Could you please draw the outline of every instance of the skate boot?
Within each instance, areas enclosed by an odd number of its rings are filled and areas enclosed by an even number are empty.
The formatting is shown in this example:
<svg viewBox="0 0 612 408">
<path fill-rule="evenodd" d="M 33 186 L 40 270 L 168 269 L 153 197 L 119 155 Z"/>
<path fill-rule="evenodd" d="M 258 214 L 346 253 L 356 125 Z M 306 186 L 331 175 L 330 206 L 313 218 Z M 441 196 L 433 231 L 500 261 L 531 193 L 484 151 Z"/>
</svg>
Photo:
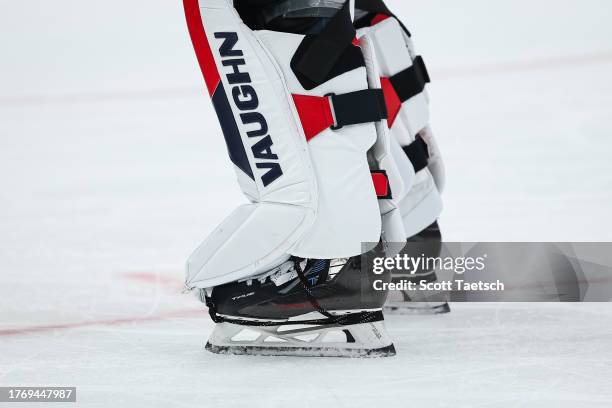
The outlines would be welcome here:
<svg viewBox="0 0 612 408">
<path fill-rule="evenodd" d="M 385 308 L 385 313 L 394 314 L 444 314 L 450 312 L 450 307 L 447 300 L 450 294 L 440 291 L 420 291 L 394 291 L 389 294 Z M 436 222 L 414 237 L 408 240 L 408 243 L 404 251 L 413 256 L 437 257 L 440 255 L 442 246 L 440 230 Z M 392 282 L 397 283 L 404 281 L 408 281 L 418 285 L 423 281 L 430 283 L 437 281 L 437 276 L 435 270 L 426 268 L 421 268 L 413 273 L 402 273 L 394 272 L 392 276 Z"/>
<path fill-rule="evenodd" d="M 219 354 L 336 357 L 383 357 L 395 355 L 394 346 L 386 331 L 381 308 L 385 301 L 386 293 L 374 290 L 368 274 L 360 270 L 360 256 L 348 259 L 322 260 L 308 260 L 293 258 L 268 273 L 246 280 L 218 286 L 208 293 L 204 290 L 200 291 L 217 326 L 206 344 L 206 350 Z"/>
</svg>

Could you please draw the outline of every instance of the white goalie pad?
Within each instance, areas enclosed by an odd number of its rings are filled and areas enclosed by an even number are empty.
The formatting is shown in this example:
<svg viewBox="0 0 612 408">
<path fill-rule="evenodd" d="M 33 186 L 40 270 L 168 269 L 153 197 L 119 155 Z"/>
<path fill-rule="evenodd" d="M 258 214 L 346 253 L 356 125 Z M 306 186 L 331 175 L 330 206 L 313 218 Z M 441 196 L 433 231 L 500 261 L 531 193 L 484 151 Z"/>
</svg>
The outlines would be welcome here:
<svg viewBox="0 0 612 408">
<path fill-rule="evenodd" d="M 329 259 L 360 255 L 362 242 L 378 242 L 381 230 L 380 214 L 367 160 L 367 152 L 377 139 L 374 123 L 350 126 L 334 131 L 327 129 L 308 142 L 295 103 L 295 95 L 322 97 L 331 93 L 338 94 L 367 88 L 366 68 L 349 71 L 311 90 L 305 90 L 295 76 L 290 66 L 291 59 L 304 37 L 300 35 L 266 31 L 253 31 L 243 24 L 230 0 L 184 0 L 185 9 L 190 35 L 226 140 L 230 157 L 236 169 L 240 186 L 252 204 L 237 208 L 196 250 L 187 261 L 187 286 L 205 288 L 245 278 L 274 267 L 291 255 L 307 258 Z"/>
<path fill-rule="evenodd" d="M 358 35 L 370 38 L 375 50 L 386 95 L 389 118 L 388 122 L 394 144 L 391 151 L 405 183 L 411 187 L 405 190 L 399 204 L 407 237 L 414 236 L 436 221 L 442 210 L 442 202 L 436 180 L 432 174 L 432 169 L 440 180 L 439 184 L 443 186 L 444 168 L 439 154 L 432 154 L 438 151 L 433 136 L 428 127 L 429 119 L 429 101 L 427 93 L 424 89 L 419 93 L 402 102 L 393 84 L 393 78 L 410 69 L 417 69 L 418 58 L 414 52 L 411 39 L 394 17 L 388 17 L 370 27 L 363 28 L 358 31 Z M 415 169 L 407 155 L 402 149 L 414 143 L 418 135 L 426 142 L 430 157 L 427 167 L 422 169 Z"/>
<path fill-rule="evenodd" d="M 376 242 L 380 239 L 381 224 L 376 197 L 367 160 L 367 152 L 377 139 L 376 127 L 373 123 L 348 126 L 338 130 L 324 129 L 308 142 L 310 157 L 317 176 L 319 206 L 314 224 L 292 248 L 291 254 L 304 258 L 328 259 L 353 256 L 361 254 L 361 242 Z M 319 98 L 332 94 L 342 94 L 368 88 L 366 69 L 360 68 L 347 72 L 311 90 L 304 89 L 290 67 L 291 59 L 303 39 L 303 35 L 266 31 L 259 31 L 254 33 L 277 63 L 285 80 L 285 85 L 291 94 Z"/>
<path fill-rule="evenodd" d="M 443 192 L 445 184 L 445 166 L 435 137 L 429 125 L 429 97 L 425 89 L 421 94 L 403 103 L 399 118 L 398 128 L 393 132 L 402 146 L 409 145 L 407 140 L 414 140 L 415 131 L 427 142 L 430 158 L 428 165 L 429 170 L 434 179 L 435 185 L 439 193 Z M 399 37 L 403 38 L 409 54 L 410 60 L 413 61 L 418 58 L 412 38 L 403 30 L 395 18 L 389 18 L 374 27 L 379 27 L 389 35 L 393 32 Z M 391 65 L 399 64 L 399 60 L 395 63 L 388 63 Z M 409 134 L 412 135 L 410 139 L 404 137 Z M 389 52 L 392 58 L 394 58 L 394 53 Z M 415 123 L 413 126 L 411 122 Z M 403 132 L 400 130 L 404 128 Z"/>
<path fill-rule="evenodd" d="M 294 206 L 265 203 L 240 206 L 216 228 L 204 243 L 194 251 L 187 263 L 187 274 L 189 287 L 210 287 L 245 278 L 245 267 L 249 269 L 249 275 L 265 271 L 271 265 L 279 264 L 287 259 L 286 250 L 286 237 L 298 231 L 306 220 L 307 214 L 298 206 Z M 252 264 L 245 265 L 245 259 Z M 260 235 L 265 239 L 255 239 Z"/>
</svg>

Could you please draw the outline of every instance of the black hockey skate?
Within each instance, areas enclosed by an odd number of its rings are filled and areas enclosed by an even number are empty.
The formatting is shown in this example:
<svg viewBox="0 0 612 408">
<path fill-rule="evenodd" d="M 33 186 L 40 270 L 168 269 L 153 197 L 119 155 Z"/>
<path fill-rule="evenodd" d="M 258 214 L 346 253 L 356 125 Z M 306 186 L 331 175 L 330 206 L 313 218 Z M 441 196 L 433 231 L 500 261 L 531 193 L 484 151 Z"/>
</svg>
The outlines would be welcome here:
<svg viewBox="0 0 612 408">
<path fill-rule="evenodd" d="M 396 291 L 389 294 L 387 301 L 384 308 L 386 314 L 442 314 L 449 313 L 451 310 L 447 300 L 449 295 L 443 292 L 403 291 Z M 415 254 L 422 254 L 428 257 L 436 257 L 440 255 L 442 246 L 440 229 L 436 222 L 415 236 L 408 240 L 408 245 L 405 250 Z M 413 282 L 418 285 L 420 281 L 432 282 L 436 282 L 438 278 L 434 269 L 420 269 L 413 274 L 393 273 L 392 280 L 395 284 L 404 281 Z"/>
<path fill-rule="evenodd" d="M 325 260 L 308 260 L 293 258 L 268 273 L 248 280 L 215 287 L 209 295 L 202 292 L 212 318 L 217 324 L 206 346 L 207 350 L 217 354 L 303 356 L 364 357 L 380 357 L 396 355 L 394 346 L 385 329 L 382 308 L 386 298 L 386 292 L 374 290 L 371 279 L 382 279 L 360 271 L 360 257 L 347 259 Z"/>
</svg>

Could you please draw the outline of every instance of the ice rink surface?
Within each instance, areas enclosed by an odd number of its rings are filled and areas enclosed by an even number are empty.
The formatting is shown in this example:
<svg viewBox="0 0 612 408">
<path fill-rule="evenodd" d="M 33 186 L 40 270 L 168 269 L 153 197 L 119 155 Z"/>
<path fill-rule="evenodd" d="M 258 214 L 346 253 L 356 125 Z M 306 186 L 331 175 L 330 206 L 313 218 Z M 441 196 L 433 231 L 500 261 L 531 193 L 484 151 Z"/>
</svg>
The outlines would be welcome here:
<svg viewBox="0 0 612 408">
<path fill-rule="evenodd" d="M 612 407 L 612 308 L 607 304 L 455 304 L 450 316 L 393 316 L 386 319 L 399 353 L 394 359 L 370 360 L 228 357 L 209 354 L 201 348 L 213 325 L 193 296 L 181 294 L 184 262 L 188 255 L 233 208 L 244 201 L 226 153 L 222 135 L 204 87 L 186 29 L 179 0 L 86 2 L 35 0 L 24 2 L 0 0 L 0 363 L 0 386 L 20 385 L 78 386 L 79 407 L 411 407 Z M 499 0 L 493 3 L 482 0 L 388 0 L 388 4 L 408 24 L 432 74 L 433 125 L 446 158 L 449 177 L 442 223 L 446 241 L 612 241 L 612 122 L 612 4 L 606 0 Z"/>
</svg>

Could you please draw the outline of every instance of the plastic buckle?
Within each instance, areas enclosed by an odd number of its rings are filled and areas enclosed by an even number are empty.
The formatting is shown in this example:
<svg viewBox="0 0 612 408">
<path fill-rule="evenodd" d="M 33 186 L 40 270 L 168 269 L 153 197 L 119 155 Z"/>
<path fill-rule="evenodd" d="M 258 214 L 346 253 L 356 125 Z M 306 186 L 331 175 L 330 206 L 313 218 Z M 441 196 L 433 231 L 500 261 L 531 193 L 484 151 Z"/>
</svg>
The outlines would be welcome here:
<svg viewBox="0 0 612 408">
<path fill-rule="evenodd" d="M 333 97 L 337 95 L 334 93 L 329 93 L 325 95 L 329 100 L 330 108 L 334 122 L 334 123 L 330 128 L 330 129 L 335 131 L 339 130 L 343 128 L 343 125 L 339 125 L 337 122 L 333 101 Z"/>
</svg>

